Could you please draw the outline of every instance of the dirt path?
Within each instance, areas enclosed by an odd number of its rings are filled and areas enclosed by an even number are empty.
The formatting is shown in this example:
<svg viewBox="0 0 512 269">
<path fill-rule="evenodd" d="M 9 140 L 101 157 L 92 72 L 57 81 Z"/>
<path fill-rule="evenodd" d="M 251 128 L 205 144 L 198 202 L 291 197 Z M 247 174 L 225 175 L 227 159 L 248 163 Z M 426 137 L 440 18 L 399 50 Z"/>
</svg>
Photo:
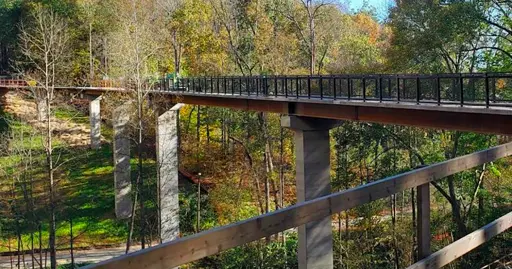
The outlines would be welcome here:
<svg viewBox="0 0 512 269">
<path fill-rule="evenodd" d="M 90 128 L 88 124 L 78 123 L 72 122 L 71 120 L 52 117 L 53 132 L 56 137 L 70 146 L 87 146 L 90 142 Z M 37 111 L 35 102 L 22 97 L 22 94 L 12 91 L 5 94 L 3 102 L 4 104 L 4 111 L 13 115 L 23 121 L 40 130 L 44 128 L 44 122 L 39 122 L 37 119 Z"/>
</svg>

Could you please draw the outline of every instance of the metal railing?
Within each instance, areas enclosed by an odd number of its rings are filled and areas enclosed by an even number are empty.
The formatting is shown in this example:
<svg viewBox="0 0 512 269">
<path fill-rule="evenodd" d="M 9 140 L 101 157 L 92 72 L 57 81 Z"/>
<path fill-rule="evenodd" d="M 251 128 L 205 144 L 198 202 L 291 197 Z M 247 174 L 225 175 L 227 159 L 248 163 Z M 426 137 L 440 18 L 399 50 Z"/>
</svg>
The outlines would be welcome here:
<svg viewBox="0 0 512 269">
<path fill-rule="evenodd" d="M 512 107 L 512 73 L 461 73 L 457 74 L 438 74 L 432 75 L 410 74 L 343 75 L 307 76 L 245 76 L 201 77 L 180 78 L 176 80 L 162 79 L 156 85 L 157 90 L 194 94 L 269 97 L 280 97 L 302 99 L 329 100 L 350 100 L 368 102 L 389 102 L 406 103 L 448 105 L 498 107 Z"/>
</svg>

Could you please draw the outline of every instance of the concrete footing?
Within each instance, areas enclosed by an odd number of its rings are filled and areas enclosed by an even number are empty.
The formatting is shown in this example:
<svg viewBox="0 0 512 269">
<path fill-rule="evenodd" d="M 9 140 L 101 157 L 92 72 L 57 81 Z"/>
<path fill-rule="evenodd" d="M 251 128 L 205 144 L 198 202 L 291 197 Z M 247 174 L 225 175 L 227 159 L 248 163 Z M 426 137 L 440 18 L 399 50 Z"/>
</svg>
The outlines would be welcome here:
<svg viewBox="0 0 512 269">
<path fill-rule="evenodd" d="M 294 130 L 294 135 L 296 162 L 296 187 L 298 202 L 308 201 L 309 200 L 331 194 L 330 171 L 330 154 L 329 129 L 334 127 L 340 122 L 331 120 L 292 116 L 284 116 L 281 120 L 282 126 Z M 318 221 L 312 222 L 298 227 L 298 256 L 299 268 L 304 269 L 329 269 L 333 268 L 333 247 L 331 218 L 330 216 Z"/>
<path fill-rule="evenodd" d="M 179 110 L 184 104 L 178 104 L 169 110 L 158 116 L 157 125 L 157 152 L 158 174 L 158 186 L 160 217 L 160 221 L 161 241 L 165 243 L 173 240 L 179 238 L 179 190 L 178 186 L 179 166 L 179 156 L 178 152 L 179 148 Z"/>
<path fill-rule="evenodd" d="M 115 195 L 115 211 L 117 219 L 125 219 L 130 217 L 132 212 L 131 181 L 130 158 L 130 143 L 129 132 L 130 110 L 130 104 L 125 104 L 113 110 L 114 147 L 114 167 Z"/>
</svg>

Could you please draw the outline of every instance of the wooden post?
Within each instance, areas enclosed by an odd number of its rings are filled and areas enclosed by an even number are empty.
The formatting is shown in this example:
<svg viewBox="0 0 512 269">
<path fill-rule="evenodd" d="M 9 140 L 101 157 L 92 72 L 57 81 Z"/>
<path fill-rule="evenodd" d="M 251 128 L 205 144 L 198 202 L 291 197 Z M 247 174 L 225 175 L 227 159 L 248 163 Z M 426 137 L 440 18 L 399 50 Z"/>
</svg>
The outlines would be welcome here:
<svg viewBox="0 0 512 269">
<path fill-rule="evenodd" d="M 429 183 L 421 185 L 417 187 L 417 205 L 418 209 L 417 228 L 418 255 L 418 259 L 423 259 L 431 254 L 431 247 L 430 240 L 431 242 L 430 219 L 430 189 Z"/>
</svg>

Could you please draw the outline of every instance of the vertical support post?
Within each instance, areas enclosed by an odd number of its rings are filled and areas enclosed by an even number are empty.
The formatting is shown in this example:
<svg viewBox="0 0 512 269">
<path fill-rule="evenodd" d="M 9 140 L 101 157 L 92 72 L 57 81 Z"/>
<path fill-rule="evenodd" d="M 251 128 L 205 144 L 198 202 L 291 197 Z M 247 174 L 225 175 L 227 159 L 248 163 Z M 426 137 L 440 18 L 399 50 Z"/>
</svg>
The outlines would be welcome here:
<svg viewBox="0 0 512 269">
<path fill-rule="evenodd" d="M 463 74 L 459 74 L 459 81 L 460 87 L 459 85 L 460 91 L 460 106 L 463 107 L 464 105 L 464 79 L 462 75 Z"/>
<path fill-rule="evenodd" d="M 382 102 L 383 100 L 383 92 L 382 79 L 381 75 L 378 75 L 378 79 L 376 81 L 377 86 L 375 87 L 378 89 L 379 93 L 379 101 Z"/>
<path fill-rule="evenodd" d="M 274 96 L 277 97 L 278 95 L 278 77 L 276 76 L 274 76 Z"/>
<path fill-rule="evenodd" d="M 114 162 L 115 206 L 115 211 L 117 219 L 125 219 L 130 217 L 132 212 L 131 183 L 130 154 L 130 141 L 128 128 L 130 119 L 130 103 L 125 103 L 113 111 L 114 146 Z"/>
<path fill-rule="evenodd" d="M 367 101 L 366 100 L 366 80 L 364 76 L 362 79 L 362 84 L 363 98 L 363 102 Z"/>
<path fill-rule="evenodd" d="M 296 98 L 298 99 L 300 95 L 300 81 L 298 77 L 296 79 Z"/>
<path fill-rule="evenodd" d="M 397 102 L 400 103 L 400 79 L 397 75 L 396 79 L 397 95 Z"/>
<path fill-rule="evenodd" d="M 334 75 L 333 80 L 333 100 L 336 100 L 336 78 Z"/>
<path fill-rule="evenodd" d="M 488 73 L 485 73 L 485 99 L 486 107 L 489 108 L 490 102 L 490 97 L 489 80 Z"/>
<path fill-rule="evenodd" d="M 311 76 L 308 76 L 307 82 L 308 94 L 308 99 L 312 98 L 311 97 Z"/>
<path fill-rule="evenodd" d="M 295 150 L 296 158 L 296 185 L 298 202 L 306 201 L 331 194 L 330 177 L 330 156 L 329 129 L 335 127 L 336 121 L 331 120 L 292 116 L 286 116 L 281 119 L 281 125 L 294 131 Z M 300 269 L 333 268 L 333 249 L 331 215 L 321 220 L 312 222 L 298 227 L 298 235 L 299 239 L 298 248 L 298 263 Z"/>
<path fill-rule="evenodd" d="M 101 96 L 97 97 L 90 101 L 89 106 L 90 131 L 90 145 L 92 149 L 99 149 L 101 144 L 101 111 L 100 113 L 101 107 L 100 109 Z"/>
<path fill-rule="evenodd" d="M 441 104 L 441 83 L 440 78 L 438 75 L 436 78 L 436 83 L 437 99 L 437 105 L 440 106 Z"/>
<path fill-rule="evenodd" d="M 179 190 L 178 186 L 179 172 L 179 157 L 178 153 L 179 147 L 179 110 L 184 104 L 177 104 L 169 110 L 158 116 L 157 123 L 157 153 L 158 175 L 158 201 L 160 210 L 159 212 L 161 241 L 164 243 L 177 239 L 179 235 Z"/>
<path fill-rule="evenodd" d="M 418 76 L 416 79 L 416 98 L 417 104 L 420 104 L 421 98 L 421 92 L 420 83 L 420 79 Z"/>
<path fill-rule="evenodd" d="M 284 87 L 285 91 L 285 97 L 288 98 L 288 80 L 286 76 L 283 78 Z"/>
<path fill-rule="evenodd" d="M 351 98 L 351 90 L 352 86 L 351 79 L 349 78 L 347 78 L 347 97 L 349 101 Z"/>
<path fill-rule="evenodd" d="M 320 74 L 319 80 L 320 96 L 321 101 L 323 98 L 323 78 Z"/>
<path fill-rule="evenodd" d="M 431 245 L 430 216 L 430 188 L 429 183 L 427 183 L 417 187 L 417 204 L 418 208 L 417 227 L 418 256 L 420 260 L 426 257 L 431 254 Z"/>
</svg>

